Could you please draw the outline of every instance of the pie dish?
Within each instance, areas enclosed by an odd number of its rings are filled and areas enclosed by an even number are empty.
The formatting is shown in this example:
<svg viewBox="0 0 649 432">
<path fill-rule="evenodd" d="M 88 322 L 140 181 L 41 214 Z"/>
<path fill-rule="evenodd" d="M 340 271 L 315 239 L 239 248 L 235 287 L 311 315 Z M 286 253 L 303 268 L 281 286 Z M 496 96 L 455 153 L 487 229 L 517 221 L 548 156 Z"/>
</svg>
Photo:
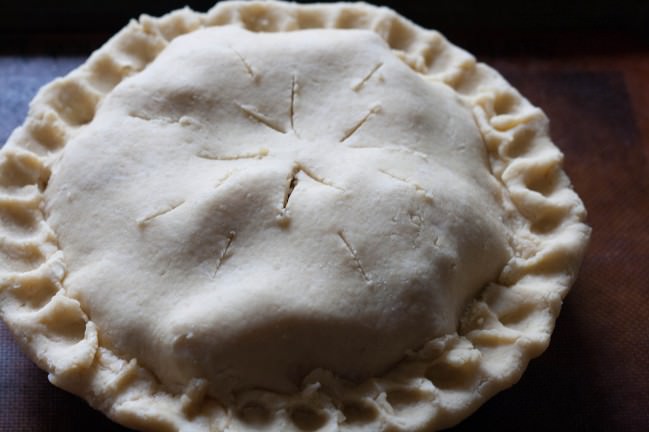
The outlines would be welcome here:
<svg viewBox="0 0 649 432">
<path fill-rule="evenodd" d="M 125 27 L 76 70 L 42 88 L 32 103 L 25 123 L 11 135 L 0 160 L 0 312 L 20 344 L 56 385 L 79 395 L 119 423 L 141 430 L 219 431 L 224 430 L 436 430 L 461 421 L 494 394 L 518 381 L 529 360 L 545 350 L 563 299 L 574 279 L 589 236 L 584 207 L 561 167 L 562 155 L 549 138 L 547 117 L 495 72 L 433 31 L 423 29 L 388 9 L 362 4 L 300 4 L 224 1 L 203 15 L 185 8 L 159 18 L 144 16 Z"/>
</svg>

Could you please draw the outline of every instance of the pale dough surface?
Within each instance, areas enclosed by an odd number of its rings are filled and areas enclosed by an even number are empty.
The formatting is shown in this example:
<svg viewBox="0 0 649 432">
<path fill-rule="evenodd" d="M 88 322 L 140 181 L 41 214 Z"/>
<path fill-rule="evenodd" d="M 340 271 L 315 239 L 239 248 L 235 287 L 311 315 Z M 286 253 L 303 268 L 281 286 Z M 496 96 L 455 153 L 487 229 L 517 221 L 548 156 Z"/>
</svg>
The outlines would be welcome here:
<svg viewBox="0 0 649 432">
<path fill-rule="evenodd" d="M 203 15 L 186 9 L 158 18 L 144 16 L 130 24 L 68 76 L 45 86 L 33 101 L 25 124 L 14 132 L 0 154 L 0 313 L 24 348 L 56 385 L 78 394 L 113 419 L 134 429 L 198 431 L 295 430 L 435 430 L 459 422 L 495 393 L 517 382 L 529 360 L 545 350 L 564 296 L 574 279 L 589 236 L 584 207 L 561 168 L 562 155 L 549 138 L 547 117 L 492 70 L 433 31 L 421 29 L 388 9 L 361 4 L 298 5 L 285 2 L 222 2 Z"/>
<path fill-rule="evenodd" d="M 87 129 L 68 145 L 45 194 L 50 223 L 69 262 L 66 287 L 99 326 L 111 347 L 151 368 L 163 382 L 182 385 L 193 378 L 207 378 L 214 393 L 258 387 L 295 392 L 302 377 L 318 367 L 355 380 L 377 375 L 429 340 L 454 332 L 469 298 L 496 277 L 509 258 L 508 236 L 497 183 L 489 172 L 484 147 L 469 109 L 445 86 L 428 84 L 392 53 L 386 43 L 375 33 L 357 30 L 313 30 L 296 33 L 257 34 L 234 27 L 204 29 L 175 39 L 145 71 L 119 84 L 105 100 Z M 376 67 L 373 76 L 354 89 Z"/>
</svg>

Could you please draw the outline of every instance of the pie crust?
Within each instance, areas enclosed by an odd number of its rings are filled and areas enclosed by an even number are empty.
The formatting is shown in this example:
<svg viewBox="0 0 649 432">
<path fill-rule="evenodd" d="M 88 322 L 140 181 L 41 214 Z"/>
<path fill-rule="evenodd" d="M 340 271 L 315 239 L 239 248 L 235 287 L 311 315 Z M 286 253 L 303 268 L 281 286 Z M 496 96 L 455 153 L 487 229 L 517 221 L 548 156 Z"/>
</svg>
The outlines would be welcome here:
<svg viewBox="0 0 649 432">
<path fill-rule="evenodd" d="M 55 385 L 79 395 L 119 423 L 141 430 L 211 431 L 216 430 L 433 430 L 457 424 L 494 394 L 518 381 L 529 360 L 546 349 L 563 299 L 575 277 L 590 234 L 583 205 L 561 168 L 562 155 L 549 138 L 547 118 L 496 73 L 433 31 L 422 29 L 390 10 L 363 4 L 317 4 L 223 1 L 203 15 L 185 8 L 156 19 L 145 15 L 125 27 L 76 70 L 40 89 L 23 125 L 14 132 L 0 154 L 0 313 L 22 346 Z"/>
</svg>

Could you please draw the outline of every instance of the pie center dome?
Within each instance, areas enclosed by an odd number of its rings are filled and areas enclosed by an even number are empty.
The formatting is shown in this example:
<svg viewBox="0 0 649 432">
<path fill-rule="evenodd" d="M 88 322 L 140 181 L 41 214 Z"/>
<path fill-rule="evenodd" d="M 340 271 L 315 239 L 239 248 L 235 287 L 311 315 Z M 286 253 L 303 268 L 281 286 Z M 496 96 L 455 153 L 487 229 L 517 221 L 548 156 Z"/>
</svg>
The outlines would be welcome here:
<svg viewBox="0 0 649 432">
<path fill-rule="evenodd" d="M 250 388 L 265 388 L 282 392 L 294 391 L 304 376 L 318 367 L 355 380 L 378 375 L 432 338 L 456 332 L 461 311 L 486 283 L 495 279 L 510 256 L 500 187 L 489 171 L 482 139 L 469 109 L 445 85 L 428 82 L 399 59 L 376 33 L 357 30 L 314 30 L 260 35 L 234 27 L 202 29 L 177 38 L 143 71 L 121 82 L 101 104 L 93 121 L 66 147 L 65 157 L 57 161 L 45 195 L 48 218 L 69 264 L 65 286 L 101 330 L 106 344 L 125 357 L 136 358 L 166 384 L 182 386 L 194 378 L 206 378 L 213 396 Z"/>
</svg>

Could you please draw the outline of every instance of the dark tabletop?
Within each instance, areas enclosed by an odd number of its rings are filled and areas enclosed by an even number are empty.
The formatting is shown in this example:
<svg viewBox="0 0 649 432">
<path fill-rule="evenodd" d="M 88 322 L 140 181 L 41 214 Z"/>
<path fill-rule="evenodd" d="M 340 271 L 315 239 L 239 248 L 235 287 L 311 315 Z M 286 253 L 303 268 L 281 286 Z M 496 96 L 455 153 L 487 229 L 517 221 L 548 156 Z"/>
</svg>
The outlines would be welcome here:
<svg viewBox="0 0 649 432">
<path fill-rule="evenodd" d="M 541 107 L 550 117 L 554 141 L 565 153 L 565 169 L 589 211 L 589 223 L 593 228 L 591 243 L 577 282 L 566 299 L 548 350 L 531 364 L 519 383 L 490 400 L 475 414 L 452 430 L 457 431 L 493 430 L 518 431 L 562 430 L 569 431 L 649 431 L 649 164 L 649 50 L 646 43 L 625 44 L 626 36 L 599 34 L 602 50 L 585 43 L 583 32 L 553 33 L 544 39 L 538 32 L 518 40 L 508 32 L 515 50 L 476 51 L 484 53 L 478 57 L 494 66 L 533 103 Z M 45 373 L 36 368 L 20 351 L 4 324 L 0 323 L 0 431 L 126 431 L 87 406 L 85 402 L 50 385 Z M 34 55 L 31 49 L 0 57 L 0 143 L 5 142 L 11 131 L 22 122 L 29 102 L 39 86 L 79 65 L 89 52 L 68 56 Z"/>
</svg>

